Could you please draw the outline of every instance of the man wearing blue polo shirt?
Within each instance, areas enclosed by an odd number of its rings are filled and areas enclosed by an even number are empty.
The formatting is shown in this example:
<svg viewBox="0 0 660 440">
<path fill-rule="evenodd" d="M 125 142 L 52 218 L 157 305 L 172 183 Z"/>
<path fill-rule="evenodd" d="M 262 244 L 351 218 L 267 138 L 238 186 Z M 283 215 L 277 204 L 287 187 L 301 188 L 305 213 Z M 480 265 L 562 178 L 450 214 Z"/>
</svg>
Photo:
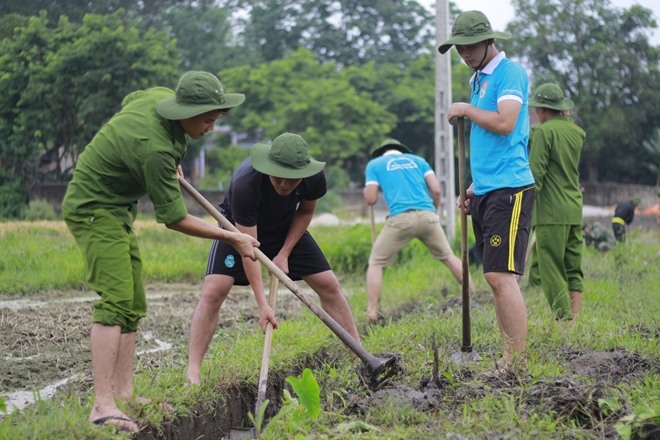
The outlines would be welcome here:
<svg viewBox="0 0 660 440">
<path fill-rule="evenodd" d="M 418 238 L 430 251 L 434 259 L 439 260 L 448 267 L 455 278 L 461 283 L 462 277 L 462 269 L 461 260 L 454 255 L 443 230 L 436 212 L 440 204 L 441 192 L 439 184 L 430 166 L 423 158 L 413 154 L 406 146 L 394 139 L 388 139 L 372 152 L 372 158 L 367 165 L 364 193 L 365 202 L 370 205 L 374 205 L 378 198 L 378 189 L 382 190 L 389 209 L 389 214 L 383 229 L 373 245 L 367 272 L 367 315 L 371 323 L 376 323 L 378 319 L 379 302 L 383 284 L 383 267 L 391 266 L 402 247 L 414 238 Z M 470 291 L 474 291 L 472 280 L 468 274 Z"/>
<path fill-rule="evenodd" d="M 473 182 L 468 189 L 464 209 L 471 214 L 476 241 L 481 251 L 485 277 L 494 294 L 494 304 L 503 344 L 503 356 L 497 361 L 498 371 L 510 367 L 513 357 L 525 349 L 527 332 L 526 308 L 515 275 L 523 275 L 525 255 L 529 234 L 534 193 L 534 181 L 528 162 L 527 144 L 529 139 L 528 94 L 529 83 L 527 73 L 522 66 L 509 60 L 495 46 L 495 38 L 510 39 L 510 34 L 493 31 L 487 17 L 479 11 L 466 11 L 457 17 L 452 27 L 452 36 L 438 48 L 443 55 L 453 44 L 464 62 L 475 71 L 470 83 L 472 92 L 470 103 L 453 103 L 447 117 L 451 125 L 456 117 L 467 117 L 472 121 L 470 158 Z"/>
</svg>

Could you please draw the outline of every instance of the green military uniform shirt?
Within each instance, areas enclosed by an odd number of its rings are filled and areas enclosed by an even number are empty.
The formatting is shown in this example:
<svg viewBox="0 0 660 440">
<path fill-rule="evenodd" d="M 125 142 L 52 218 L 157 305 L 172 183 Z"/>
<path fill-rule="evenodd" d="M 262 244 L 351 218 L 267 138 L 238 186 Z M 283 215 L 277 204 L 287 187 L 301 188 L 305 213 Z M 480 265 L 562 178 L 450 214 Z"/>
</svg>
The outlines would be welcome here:
<svg viewBox="0 0 660 440">
<path fill-rule="evenodd" d="M 560 115 L 551 118 L 536 127 L 531 134 L 529 163 L 535 180 L 536 190 L 533 211 L 532 225 L 544 225 L 555 224 L 573 225 L 582 223 L 582 195 L 579 188 L 579 178 L 578 167 L 581 151 L 586 135 L 584 131 L 567 116 Z"/>
<path fill-rule="evenodd" d="M 147 193 L 153 203 L 158 222 L 167 224 L 179 221 L 186 217 L 187 212 L 176 176 L 176 170 L 186 152 L 187 144 L 185 133 L 178 121 L 170 121 L 160 116 L 155 109 L 155 102 L 174 96 L 174 92 L 166 88 L 158 87 L 129 94 L 122 103 L 122 110 L 103 126 L 80 156 L 63 202 L 63 208 L 75 214 L 92 215 L 96 209 L 106 209 L 122 220 L 131 228 L 137 213 L 137 201 Z"/>
</svg>

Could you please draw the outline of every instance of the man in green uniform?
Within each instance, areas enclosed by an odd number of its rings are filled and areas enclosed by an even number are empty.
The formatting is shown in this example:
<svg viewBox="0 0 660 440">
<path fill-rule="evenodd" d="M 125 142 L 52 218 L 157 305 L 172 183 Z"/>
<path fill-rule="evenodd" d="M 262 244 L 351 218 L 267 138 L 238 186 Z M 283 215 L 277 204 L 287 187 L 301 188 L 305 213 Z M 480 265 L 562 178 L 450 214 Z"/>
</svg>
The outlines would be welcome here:
<svg viewBox="0 0 660 440">
<path fill-rule="evenodd" d="M 154 206 L 157 222 L 165 224 L 168 228 L 193 236 L 224 241 L 234 246 L 240 254 L 254 259 L 253 246 L 258 246 L 258 241 L 249 235 L 225 231 L 187 213 L 176 176 L 181 173 L 180 163 L 187 149 L 186 134 L 196 140 L 213 129 L 215 122 L 221 115 L 244 101 L 243 94 L 225 94 L 219 81 L 214 75 L 204 72 L 188 72 L 182 76 L 175 92 L 166 88 L 158 87 L 129 94 L 122 103 L 122 110 L 103 126 L 80 156 L 63 202 L 63 217 L 84 256 L 88 286 L 100 295 L 100 300 L 95 303 L 91 336 L 92 365 L 95 397 L 89 420 L 98 425 L 117 425 L 121 430 L 138 431 L 138 425 L 118 408 L 115 399 L 128 401 L 133 398 L 132 374 L 136 332 L 139 320 L 145 316 L 147 305 L 142 275 L 142 263 L 133 224 L 137 211 L 137 200 L 148 194 Z M 149 399 L 134 397 L 140 403 L 148 403 Z"/>
<path fill-rule="evenodd" d="M 612 233 L 604 227 L 601 223 L 596 221 L 592 223 L 583 222 L 582 229 L 584 238 L 585 246 L 589 247 L 593 247 L 602 253 L 609 251 L 616 245 L 616 241 Z"/>
<path fill-rule="evenodd" d="M 561 89 L 553 84 L 544 84 L 535 91 L 529 105 L 534 108 L 540 123 L 531 135 L 530 164 L 536 185 L 532 222 L 536 232 L 537 259 L 542 288 L 556 318 L 571 320 L 578 315 L 583 290 L 581 260 L 583 243 L 582 238 L 582 195 L 580 189 L 578 167 L 581 151 L 586 135 L 584 131 L 562 112 L 573 108 L 573 102 L 565 97 Z"/>
</svg>

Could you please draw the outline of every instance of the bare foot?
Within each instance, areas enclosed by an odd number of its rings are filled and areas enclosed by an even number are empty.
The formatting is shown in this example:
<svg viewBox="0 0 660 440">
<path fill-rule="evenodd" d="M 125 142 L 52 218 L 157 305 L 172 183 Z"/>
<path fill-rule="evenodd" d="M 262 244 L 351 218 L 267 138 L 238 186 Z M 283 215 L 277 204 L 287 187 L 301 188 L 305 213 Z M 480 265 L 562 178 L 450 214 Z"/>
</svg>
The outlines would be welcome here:
<svg viewBox="0 0 660 440">
<path fill-rule="evenodd" d="M 138 404 L 143 405 L 150 405 L 152 402 L 152 400 L 141 396 L 135 396 L 135 397 L 134 401 Z M 166 402 L 163 402 L 158 405 L 161 409 L 166 410 L 172 412 L 176 412 L 176 408 Z"/>
<path fill-rule="evenodd" d="M 369 308 L 366 312 L 370 324 L 375 324 L 378 320 L 378 311 L 376 310 L 369 310 Z"/>
<path fill-rule="evenodd" d="M 191 385 L 201 386 L 201 376 L 199 372 L 193 372 L 189 370 L 186 373 L 186 377 L 188 381 L 188 384 Z"/>
<path fill-rule="evenodd" d="M 112 412 L 105 413 L 102 408 L 93 408 L 88 420 L 96 425 L 109 426 L 117 426 L 120 430 L 130 432 L 139 432 L 139 427 L 134 420 L 126 415 L 117 408 L 105 408 Z"/>
</svg>

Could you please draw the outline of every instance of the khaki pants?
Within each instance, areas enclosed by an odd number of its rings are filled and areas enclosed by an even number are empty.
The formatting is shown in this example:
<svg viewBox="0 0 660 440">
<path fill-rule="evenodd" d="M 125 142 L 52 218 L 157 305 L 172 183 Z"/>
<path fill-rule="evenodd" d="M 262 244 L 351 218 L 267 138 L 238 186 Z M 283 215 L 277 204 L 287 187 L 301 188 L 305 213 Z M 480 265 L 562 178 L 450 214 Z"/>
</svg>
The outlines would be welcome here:
<svg viewBox="0 0 660 440">
<path fill-rule="evenodd" d="M 439 223 L 439 217 L 435 212 L 419 210 L 409 211 L 387 218 L 385 226 L 374 243 L 369 260 L 369 265 L 384 267 L 390 266 L 394 263 L 397 254 L 403 246 L 414 238 L 418 238 L 430 251 L 435 259 L 444 260 L 454 255 L 443 230 Z"/>
</svg>

